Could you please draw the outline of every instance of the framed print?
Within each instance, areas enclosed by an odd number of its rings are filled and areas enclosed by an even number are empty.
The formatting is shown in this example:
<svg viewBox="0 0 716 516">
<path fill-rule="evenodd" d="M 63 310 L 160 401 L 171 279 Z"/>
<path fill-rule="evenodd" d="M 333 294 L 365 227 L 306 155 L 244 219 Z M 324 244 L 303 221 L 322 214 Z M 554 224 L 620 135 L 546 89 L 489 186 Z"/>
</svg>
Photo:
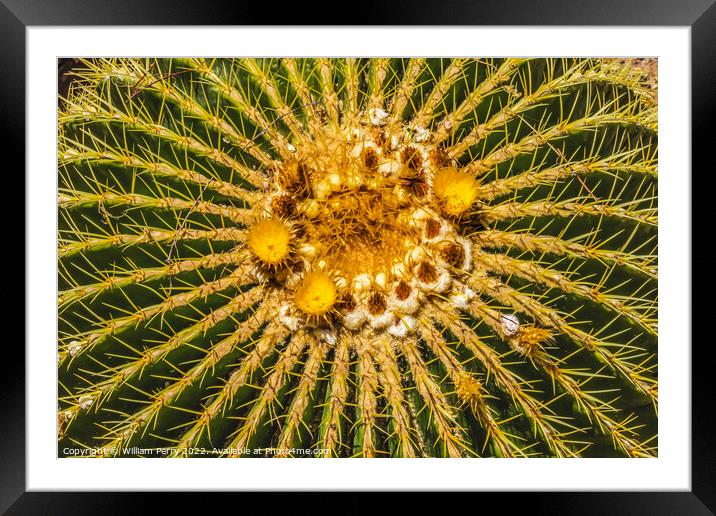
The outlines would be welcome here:
<svg viewBox="0 0 716 516">
<path fill-rule="evenodd" d="M 103 512 L 108 499 L 120 514 L 130 509 L 132 497 L 116 491 L 439 491 L 525 492 L 513 500 L 551 512 L 709 513 L 715 505 L 707 474 L 713 457 L 708 377 L 709 352 L 691 334 L 691 170 L 706 170 L 707 146 L 691 143 L 711 135 L 715 7 L 696 2 L 680 7 L 628 3 L 609 13 L 588 4 L 542 7 L 514 2 L 510 19 L 495 6 L 456 5 L 450 14 L 425 4 L 356 27 L 283 25 L 282 13 L 272 26 L 246 26 L 258 16 L 253 5 L 231 19 L 196 2 L 168 19 L 160 5 L 65 2 L 62 8 L 6 2 L 2 8 L 8 85 L 1 94 L 8 119 L 8 148 L 22 148 L 17 134 L 26 134 L 26 352 L 9 363 L 25 363 L 25 376 L 8 374 L 7 451 L 3 506 L 11 512 Z M 101 497 L 84 496 L 83 491 L 106 491 Z"/>
</svg>

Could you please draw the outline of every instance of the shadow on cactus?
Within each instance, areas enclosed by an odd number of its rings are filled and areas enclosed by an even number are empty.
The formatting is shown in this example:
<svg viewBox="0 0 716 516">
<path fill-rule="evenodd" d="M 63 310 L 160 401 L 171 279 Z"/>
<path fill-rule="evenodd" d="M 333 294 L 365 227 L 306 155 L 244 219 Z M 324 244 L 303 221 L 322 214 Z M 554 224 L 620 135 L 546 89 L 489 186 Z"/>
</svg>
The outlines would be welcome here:
<svg viewBox="0 0 716 516">
<path fill-rule="evenodd" d="M 655 456 L 657 452 L 657 111 L 655 93 L 636 69 L 606 59 L 377 59 L 100 59 L 84 61 L 59 109 L 59 246 L 58 454 L 83 449 L 100 456 L 497 457 Z"/>
</svg>

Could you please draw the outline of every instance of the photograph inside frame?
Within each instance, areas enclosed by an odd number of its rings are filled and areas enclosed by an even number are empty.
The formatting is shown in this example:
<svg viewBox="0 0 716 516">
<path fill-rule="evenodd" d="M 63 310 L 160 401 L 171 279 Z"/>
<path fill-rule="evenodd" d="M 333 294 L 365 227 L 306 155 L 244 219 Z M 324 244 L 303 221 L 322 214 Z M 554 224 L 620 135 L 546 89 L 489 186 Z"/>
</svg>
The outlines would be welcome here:
<svg viewBox="0 0 716 516">
<path fill-rule="evenodd" d="M 574 457 L 657 457 L 658 84 L 656 58 L 206 58 L 61 58 L 58 63 L 58 239 L 57 452 L 59 457 L 339 457 L 570 458 Z"/>
</svg>

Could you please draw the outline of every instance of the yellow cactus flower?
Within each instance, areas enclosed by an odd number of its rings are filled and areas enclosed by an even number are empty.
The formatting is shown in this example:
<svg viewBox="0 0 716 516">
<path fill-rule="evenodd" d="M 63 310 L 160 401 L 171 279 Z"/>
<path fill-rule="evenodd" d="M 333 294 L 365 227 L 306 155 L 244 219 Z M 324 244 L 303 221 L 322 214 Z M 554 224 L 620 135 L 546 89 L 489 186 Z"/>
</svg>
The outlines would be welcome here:
<svg viewBox="0 0 716 516">
<path fill-rule="evenodd" d="M 277 219 L 273 218 L 263 220 L 251 227 L 248 233 L 247 240 L 247 244 L 255 256 L 264 263 L 270 265 L 276 265 L 282 263 L 289 254 L 291 235 L 289 230 L 284 223 Z"/>
</svg>

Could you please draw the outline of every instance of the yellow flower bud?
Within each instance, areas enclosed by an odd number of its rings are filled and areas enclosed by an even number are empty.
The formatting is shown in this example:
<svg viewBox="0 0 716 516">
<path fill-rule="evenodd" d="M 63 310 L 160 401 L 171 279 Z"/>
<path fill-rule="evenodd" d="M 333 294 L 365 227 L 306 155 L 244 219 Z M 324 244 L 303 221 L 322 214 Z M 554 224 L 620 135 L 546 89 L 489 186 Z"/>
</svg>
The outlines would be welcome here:
<svg viewBox="0 0 716 516">
<path fill-rule="evenodd" d="M 478 190 L 478 181 L 469 173 L 463 172 L 451 167 L 441 169 L 436 172 L 433 178 L 433 191 L 445 213 L 452 216 L 459 216 L 471 208 L 477 198 Z"/>
<path fill-rule="evenodd" d="M 299 309 L 310 316 L 319 316 L 324 314 L 330 310 L 335 304 L 337 296 L 337 291 L 335 285 L 326 271 L 314 271 L 307 273 L 295 294 L 294 301 Z"/>
<path fill-rule="evenodd" d="M 278 219 L 267 219 L 261 221 L 249 229 L 247 240 L 247 245 L 256 257 L 263 262 L 270 265 L 275 265 L 281 263 L 286 257 L 290 251 L 289 244 L 291 237 L 290 230 Z"/>
</svg>

